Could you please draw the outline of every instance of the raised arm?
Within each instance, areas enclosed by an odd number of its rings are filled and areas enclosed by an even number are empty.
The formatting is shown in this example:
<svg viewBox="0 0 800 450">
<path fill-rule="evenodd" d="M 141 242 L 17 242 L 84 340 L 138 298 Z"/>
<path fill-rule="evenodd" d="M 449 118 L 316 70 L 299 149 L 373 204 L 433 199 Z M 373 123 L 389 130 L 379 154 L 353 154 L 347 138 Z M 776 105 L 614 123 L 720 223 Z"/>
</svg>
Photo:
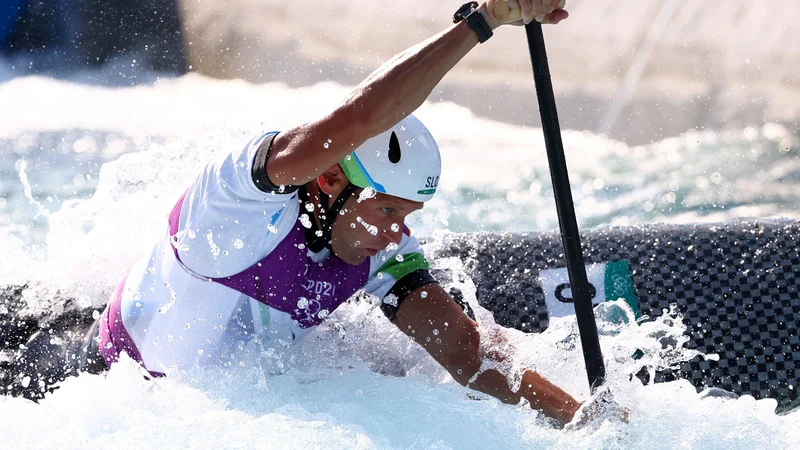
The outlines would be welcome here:
<svg viewBox="0 0 800 450">
<path fill-rule="evenodd" d="M 316 178 L 368 139 L 388 129 L 419 107 L 443 77 L 480 41 L 464 20 L 435 36 L 400 53 L 385 63 L 358 85 L 338 107 L 319 119 L 285 131 L 275 139 L 267 164 L 267 176 L 274 185 L 301 185 Z M 546 15 L 543 22 L 554 23 L 566 17 L 566 12 L 558 8 L 560 0 L 519 0 L 523 20 L 528 21 L 537 16 Z M 494 4 L 501 0 L 486 0 L 479 9 L 493 30 L 500 25 L 493 12 Z"/>
<path fill-rule="evenodd" d="M 494 349 L 488 353 L 481 349 L 481 337 L 477 324 L 464 313 L 461 308 L 439 284 L 432 283 L 420 287 L 407 296 L 400 306 L 394 320 L 395 325 L 419 344 L 461 384 L 493 396 L 506 403 L 516 404 L 524 397 L 532 407 L 563 424 L 569 423 L 581 405 L 573 397 L 534 371 L 528 370 L 523 373 L 520 389 L 515 392 L 509 386 L 506 375 L 494 369 L 487 370 L 472 380 L 486 358 L 501 360 L 507 355 L 498 355 Z"/>
</svg>

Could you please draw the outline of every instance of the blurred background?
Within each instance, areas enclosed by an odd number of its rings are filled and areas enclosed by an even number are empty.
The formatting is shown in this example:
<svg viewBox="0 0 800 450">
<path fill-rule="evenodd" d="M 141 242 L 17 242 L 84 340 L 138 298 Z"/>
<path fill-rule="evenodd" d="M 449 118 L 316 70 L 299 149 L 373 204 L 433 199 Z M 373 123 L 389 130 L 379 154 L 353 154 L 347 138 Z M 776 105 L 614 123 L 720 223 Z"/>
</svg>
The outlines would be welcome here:
<svg viewBox="0 0 800 450">
<path fill-rule="evenodd" d="M 3 0 L 0 4 L 0 47 L 6 63 L 0 66 L 0 79 L 35 73 L 67 78 L 83 76 L 83 81 L 119 85 L 151 81 L 154 73 L 178 75 L 191 71 L 216 78 L 237 78 L 259 83 L 280 81 L 296 88 L 327 80 L 353 86 L 390 56 L 444 29 L 458 4 L 454 2 L 408 1 L 290 2 L 274 0 L 132 0 L 124 3 L 111 0 Z M 572 16 L 560 25 L 545 28 L 547 45 L 563 129 L 596 131 L 634 146 L 685 132 L 690 129 L 743 127 L 771 122 L 798 130 L 800 75 L 800 4 L 793 0 L 774 0 L 766 4 L 741 0 L 699 2 L 616 0 L 570 0 L 567 6 Z M 471 53 L 444 81 L 430 99 L 452 101 L 486 117 L 520 125 L 538 123 L 538 114 L 531 98 L 532 84 L 524 34 L 521 30 L 500 30 L 491 41 Z M 103 67 L 101 74 L 86 71 Z"/>
<path fill-rule="evenodd" d="M 126 251 L 125 262 L 149 242 L 160 227 L 160 217 L 208 156 L 240 145 L 258 132 L 283 129 L 330 110 L 358 83 L 391 56 L 447 28 L 460 2 L 403 1 L 291 2 L 272 0 L 0 0 L 0 233 L 0 245 L 29 258 L 40 246 L 51 259 L 62 242 L 83 241 L 94 253 Z M 569 0 L 570 19 L 544 30 L 578 218 L 581 228 L 661 222 L 683 223 L 800 216 L 800 45 L 800 4 L 795 0 L 772 0 L 768 6 L 742 0 L 700 2 L 617 0 Z M 441 229 L 459 232 L 483 230 L 528 231 L 555 229 L 557 223 L 524 29 L 503 26 L 490 41 L 477 47 L 446 76 L 418 112 L 442 148 L 444 167 L 440 194 L 409 222 L 422 234 Z M 113 246 L 125 235 L 128 246 Z"/>
</svg>

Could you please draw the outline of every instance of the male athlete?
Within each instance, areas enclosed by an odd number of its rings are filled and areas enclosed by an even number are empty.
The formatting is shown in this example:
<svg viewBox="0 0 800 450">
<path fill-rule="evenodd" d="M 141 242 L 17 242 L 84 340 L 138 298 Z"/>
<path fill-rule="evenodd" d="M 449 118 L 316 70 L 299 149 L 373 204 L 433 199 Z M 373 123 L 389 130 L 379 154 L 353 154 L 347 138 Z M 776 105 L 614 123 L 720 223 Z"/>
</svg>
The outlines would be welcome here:
<svg viewBox="0 0 800 450">
<path fill-rule="evenodd" d="M 484 359 L 504 357 L 482 351 L 478 326 L 431 276 L 420 246 L 404 225 L 405 218 L 433 196 L 439 181 L 441 163 L 438 146 L 424 125 L 410 113 L 420 106 L 444 75 L 477 44 L 488 39 L 500 24 L 492 12 L 495 0 L 463 5 L 456 14 L 454 26 L 392 58 L 360 84 L 337 108 L 317 120 L 284 131 L 264 133 L 243 146 L 210 162 L 173 207 L 159 243 L 132 268 L 87 336 L 95 338 L 78 351 L 83 370 L 96 371 L 98 363 L 110 366 L 124 351 L 155 376 L 199 364 L 226 364 L 251 339 L 299 339 L 361 288 L 381 299 L 381 309 L 397 327 L 425 348 L 459 383 L 513 404 L 527 398 L 531 406 L 562 423 L 570 422 L 580 403 L 534 371 L 525 371 L 518 392 L 511 391 L 505 374 L 492 369 L 476 375 Z M 556 0 L 519 0 L 523 22 L 557 23 L 568 16 Z"/>
</svg>

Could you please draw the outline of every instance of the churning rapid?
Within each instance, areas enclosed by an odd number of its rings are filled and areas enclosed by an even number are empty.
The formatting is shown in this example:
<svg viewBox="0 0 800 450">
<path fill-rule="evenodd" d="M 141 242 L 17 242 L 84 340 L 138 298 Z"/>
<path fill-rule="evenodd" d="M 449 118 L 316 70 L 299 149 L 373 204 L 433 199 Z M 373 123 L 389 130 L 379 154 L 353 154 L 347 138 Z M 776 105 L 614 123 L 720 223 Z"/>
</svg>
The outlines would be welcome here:
<svg viewBox="0 0 800 450">
<path fill-rule="evenodd" d="M 189 64 L 211 76 L 246 78 L 256 82 L 214 79 L 194 72 L 174 79 L 136 70 L 136 62 L 117 58 L 113 73 L 101 70 L 70 75 L 67 81 L 25 74 L 16 63 L 0 67 L 0 104 L 4 105 L 0 139 L 0 288 L 25 285 L 23 314 L 47 320 L 70 308 L 94 308 L 99 312 L 125 272 L 157 238 L 175 201 L 211 155 L 238 147 L 260 132 L 283 129 L 333 107 L 380 60 L 441 28 L 447 21 L 429 21 L 453 9 L 431 4 L 409 15 L 405 5 L 352 2 L 343 9 L 337 27 L 321 27 L 316 19 L 333 14 L 333 3 L 313 6 L 266 1 L 257 8 L 238 2 L 196 8 L 185 2 Z M 510 406 L 460 387 L 430 357 L 390 324 L 372 302 L 364 301 L 343 305 L 307 340 L 296 345 L 248 348 L 243 358 L 224 368 L 198 368 L 182 376 L 146 381 L 136 364 L 125 359 L 103 376 L 81 374 L 40 403 L 0 396 L 0 442 L 11 448 L 94 447 L 470 448 L 474 446 L 512 448 L 791 448 L 800 440 L 800 415 L 775 416 L 776 401 L 701 396 L 687 380 L 643 386 L 631 373 L 645 367 L 653 371 L 693 358 L 696 352 L 682 347 L 685 325 L 674 313 L 636 326 L 625 303 L 603 305 L 597 313 L 611 389 L 632 414 L 629 425 L 611 419 L 577 431 L 558 431 L 527 406 Z M 603 11 L 606 2 L 576 1 L 564 35 L 546 31 L 577 215 L 582 229 L 616 225 L 734 221 L 741 218 L 800 217 L 797 112 L 796 16 L 788 13 L 767 17 L 757 6 L 733 1 L 713 12 L 710 5 L 686 5 L 672 11 L 630 0 Z M 541 129 L 526 125 L 537 121 L 527 62 L 523 43 L 501 37 L 469 57 L 417 112 L 441 146 L 443 163 L 440 193 L 407 223 L 434 251 L 455 232 L 555 230 L 557 221 Z M 553 319 L 542 334 L 510 333 L 524 360 L 582 400 L 589 396 L 573 317 Z M 650 38 L 657 41 L 646 69 L 608 136 L 597 133 L 626 70 L 634 63 Z M 475 286 L 458 259 L 443 259 L 435 268 L 456 274 L 447 286 L 459 288 L 483 327 L 494 327 L 493 318 L 476 304 Z M 761 32 L 763 48 L 724 46 L 738 32 Z M 409 17 L 404 31 L 375 25 L 391 12 Z M 662 36 L 647 36 L 646 27 L 667 20 Z M 311 23 L 314 38 L 303 39 L 299 32 Z M 648 357 L 634 362 L 629 356 L 641 349 Z M 280 16 L 264 28 L 263 15 Z M 237 40 L 229 23 L 240 23 Z M 237 55 L 249 46 L 251 59 Z M 347 36 L 373 36 L 368 42 Z"/>
<path fill-rule="evenodd" d="M 639 326 L 608 323 L 600 312 L 603 347 L 617 396 L 634 412 L 631 425 L 608 422 L 595 429 L 566 433 L 551 430 L 535 412 L 483 398 L 477 402 L 381 316 L 374 306 L 365 302 L 341 307 L 314 339 L 298 348 L 259 350 L 227 369 L 199 369 L 183 378 L 144 381 L 134 364 L 118 364 L 106 377 L 86 375 L 71 380 L 40 405 L 9 397 L 1 399 L 3 438 L 20 445 L 165 444 L 246 447 L 253 442 L 334 447 L 462 447 L 477 442 L 521 448 L 557 445 L 593 448 L 606 446 L 649 447 L 654 443 L 728 447 L 737 441 L 787 447 L 797 435 L 797 415 L 776 416 L 774 400 L 701 398 L 687 381 L 645 386 L 630 378 L 630 354 L 638 348 L 652 348 L 655 360 L 643 362 L 653 368 L 667 366 L 694 356 L 679 348 L 683 326 L 667 317 Z M 241 144 L 260 130 L 282 128 L 338 101 L 348 89 L 331 83 L 296 89 L 280 84 L 254 85 L 239 81 L 218 81 L 192 75 L 151 85 L 120 89 L 93 87 L 35 77 L 15 79 L 0 86 L 0 99 L 18 106 L 16 114 L 7 117 L 2 139 L 3 173 L 2 245 L 8 256 L 0 263 L 5 285 L 27 284 L 27 313 L 47 316 L 59 313 L 68 297 L 78 306 L 101 308 L 124 272 L 156 237 L 169 209 L 198 169 L 213 154 Z M 585 132 L 565 132 L 579 219 L 585 226 L 663 221 L 731 220 L 737 217 L 789 216 L 798 210 L 794 177 L 797 143 L 789 132 L 776 124 L 734 131 L 690 133 L 647 146 L 633 147 Z M 554 229 L 556 222 L 539 130 L 490 121 L 450 103 L 426 103 L 418 112 L 442 145 L 444 170 L 442 194 L 409 223 L 434 246 L 444 237 L 438 231 L 526 230 Z M 588 395 L 579 352 L 574 345 L 574 319 L 555 320 L 543 335 L 517 336 L 527 361 L 583 399 Z M 678 345 L 673 351 L 658 351 L 664 336 L 673 336 Z M 464 297 L 474 302 L 474 287 L 462 278 Z M 751 186 L 775 186 L 783 189 L 753 191 Z M 403 417 L 404 429 L 396 428 L 397 417 Z M 492 318 L 477 314 L 486 327 Z M 25 100 L 36 95 L 36 105 Z"/>
</svg>

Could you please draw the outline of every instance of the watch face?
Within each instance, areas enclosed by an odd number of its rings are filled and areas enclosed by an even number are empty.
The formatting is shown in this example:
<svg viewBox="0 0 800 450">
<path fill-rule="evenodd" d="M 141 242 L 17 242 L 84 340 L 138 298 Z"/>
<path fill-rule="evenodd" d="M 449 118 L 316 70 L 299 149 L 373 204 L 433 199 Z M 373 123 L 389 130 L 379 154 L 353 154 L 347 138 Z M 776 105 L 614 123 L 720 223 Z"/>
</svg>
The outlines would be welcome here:
<svg viewBox="0 0 800 450">
<path fill-rule="evenodd" d="M 461 19 L 466 18 L 468 14 L 472 11 L 475 6 L 474 2 L 469 2 L 464 4 L 459 8 L 455 14 L 456 17 L 463 18 Z"/>
</svg>

